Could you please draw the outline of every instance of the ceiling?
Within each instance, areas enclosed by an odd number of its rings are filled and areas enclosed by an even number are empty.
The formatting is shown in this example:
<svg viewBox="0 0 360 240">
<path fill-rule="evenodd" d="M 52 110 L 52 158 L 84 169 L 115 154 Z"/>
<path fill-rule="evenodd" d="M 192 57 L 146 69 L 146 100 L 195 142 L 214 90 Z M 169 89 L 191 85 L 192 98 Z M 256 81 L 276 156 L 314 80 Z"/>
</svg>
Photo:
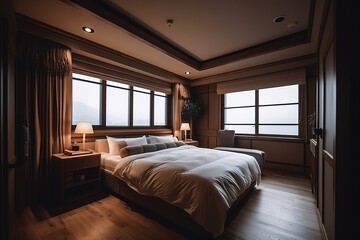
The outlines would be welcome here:
<svg viewBox="0 0 360 240">
<path fill-rule="evenodd" d="M 109 0 L 96 1 L 76 0 L 34 0 L 30 1 L 14 0 L 14 7 L 16 12 L 114 50 L 120 53 L 190 80 L 200 79 L 216 75 L 316 53 L 325 0 L 230 0 L 226 1 L 212 0 Z M 90 34 L 83 31 L 82 26 L 91 26 L 95 32 Z M 284 21 L 277 23 L 273 21 L 276 16 L 285 16 Z M 186 76 L 186 70 L 192 73 Z M 172 24 L 168 24 L 168 20 L 172 20 Z"/>
</svg>

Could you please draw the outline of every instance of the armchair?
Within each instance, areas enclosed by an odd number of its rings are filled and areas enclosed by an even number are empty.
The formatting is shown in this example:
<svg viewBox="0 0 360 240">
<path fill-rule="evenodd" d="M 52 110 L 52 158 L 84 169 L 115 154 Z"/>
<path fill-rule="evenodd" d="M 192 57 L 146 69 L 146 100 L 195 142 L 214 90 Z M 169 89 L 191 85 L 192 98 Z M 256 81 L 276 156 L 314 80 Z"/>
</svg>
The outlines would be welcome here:
<svg viewBox="0 0 360 240">
<path fill-rule="evenodd" d="M 233 130 L 228 130 L 224 129 L 226 130 L 218 130 L 217 147 L 213 148 L 215 149 L 224 151 L 228 151 L 246 154 L 253 156 L 257 161 L 262 171 L 265 162 L 266 160 L 266 154 L 264 151 L 256 149 L 241 148 L 235 147 L 235 131 Z"/>
</svg>

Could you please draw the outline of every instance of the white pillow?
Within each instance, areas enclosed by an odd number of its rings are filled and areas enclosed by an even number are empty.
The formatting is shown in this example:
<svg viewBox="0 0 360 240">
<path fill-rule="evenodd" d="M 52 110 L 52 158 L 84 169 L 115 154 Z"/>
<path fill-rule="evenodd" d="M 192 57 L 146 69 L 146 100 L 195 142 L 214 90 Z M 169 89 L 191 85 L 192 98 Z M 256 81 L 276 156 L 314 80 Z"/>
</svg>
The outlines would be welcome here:
<svg viewBox="0 0 360 240">
<path fill-rule="evenodd" d="M 151 135 L 149 136 L 150 142 L 151 143 L 164 143 L 173 142 L 177 141 L 177 138 L 170 135 L 171 136 L 155 136 Z"/>
<path fill-rule="evenodd" d="M 121 141 L 125 141 L 127 146 L 138 145 L 142 145 L 147 144 L 146 137 L 145 135 L 141 137 L 131 138 L 115 138 L 107 136 L 107 139 L 109 147 L 109 153 L 112 155 L 118 155 L 120 154 L 120 150 L 118 144 Z"/>
</svg>

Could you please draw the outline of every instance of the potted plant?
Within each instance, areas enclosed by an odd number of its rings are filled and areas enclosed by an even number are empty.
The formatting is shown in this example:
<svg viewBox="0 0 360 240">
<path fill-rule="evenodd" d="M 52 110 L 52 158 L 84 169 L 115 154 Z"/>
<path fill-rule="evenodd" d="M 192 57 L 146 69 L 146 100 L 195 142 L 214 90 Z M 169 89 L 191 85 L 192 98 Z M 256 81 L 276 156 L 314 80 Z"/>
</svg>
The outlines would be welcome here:
<svg viewBox="0 0 360 240">
<path fill-rule="evenodd" d="M 200 105 L 197 102 L 190 99 L 186 100 L 181 110 L 181 117 L 183 122 L 189 122 L 190 126 L 190 138 L 192 137 L 193 121 L 193 120 L 197 118 L 201 115 L 202 111 L 202 109 Z"/>
</svg>

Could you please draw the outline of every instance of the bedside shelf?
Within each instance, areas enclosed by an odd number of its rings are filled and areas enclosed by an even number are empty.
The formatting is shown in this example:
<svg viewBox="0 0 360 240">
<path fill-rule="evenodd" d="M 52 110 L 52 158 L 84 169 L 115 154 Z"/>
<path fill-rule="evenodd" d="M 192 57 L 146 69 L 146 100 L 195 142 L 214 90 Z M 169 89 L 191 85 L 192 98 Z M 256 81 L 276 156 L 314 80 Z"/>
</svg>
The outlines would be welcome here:
<svg viewBox="0 0 360 240">
<path fill-rule="evenodd" d="M 60 205 L 73 204 L 79 201 L 101 193 L 101 184 L 100 165 L 101 157 L 100 153 L 90 153 L 92 154 L 74 155 L 70 156 L 62 154 L 54 154 L 52 159 L 53 167 L 53 179 L 54 203 Z"/>
</svg>

